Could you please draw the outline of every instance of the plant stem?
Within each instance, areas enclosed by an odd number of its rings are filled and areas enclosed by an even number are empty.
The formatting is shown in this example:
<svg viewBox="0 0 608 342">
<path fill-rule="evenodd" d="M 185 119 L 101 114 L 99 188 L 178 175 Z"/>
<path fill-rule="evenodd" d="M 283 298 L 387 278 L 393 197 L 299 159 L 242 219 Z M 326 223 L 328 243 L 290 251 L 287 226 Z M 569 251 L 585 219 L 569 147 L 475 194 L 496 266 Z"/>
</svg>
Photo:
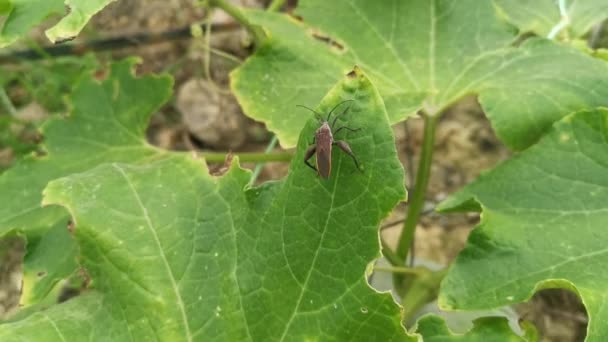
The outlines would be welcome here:
<svg viewBox="0 0 608 342">
<path fill-rule="evenodd" d="M 203 49 L 205 52 L 203 59 L 202 57 L 204 75 L 206 80 L 213 90 L 221 94 L 227 95 L 231 94 L 230 89 L 225 89 L 216 83 L 211 74 L 210 66 L 211 64 L 211 20 L 213 13 L 214 8 L 210 7 L 206 12 L 205 24 L 204 25 L 205 29 L 203 33 Z"/>
<path fill-rule="evenodd" d="M 380 236 L 381 243 L 382 247 L 382 255 L 394 266 L 403 266 L 403 264 L 400 259 L 386 243 L 384 239 Z"/>
<path fill-rule="evenodd" d="M 426 269 L 422 268 L 397 267 L 396 266 L 390 267 L 375 266 L 373 269 L 375 271 L 386 272 L 403 274 L 416 275 L 423 275 Z"/>
<path fill-rule="evenodd" d="M 265 153 L 256 153 L 244 152 L 242 153 L 235 153 L 234 156 L 238 157 L 241 162 L 288 162 L 293 158 L 293 154 L 288 152 L 272 153 L 269 154 Z M 207 162 L 214 163 L 223 163 L 225 160 L 227 154 L 220 152 L 199 152 L 199 155 L 204 158 Z"/>
<path fill-rule="evenodd" d="M 264 165 L 264 163 L 262 162 L 257 164 L 252 174 L 249 185 L 251 186 L 254 184 L 258 177 Z M 278 141 L 278 139 L 276 135 L 274 135 L 266 148 L 264 153 L 268 154 L 269 153 L 273 150 L 276 145 Z"/>
<path fill-rule="evenodd" d="M 441 281 L 447 273 L 447 268 L 439 271 L 432 271 L 423 268 L 419 269 L 419 274 L 414 278 L 412 278 L 412 282 L 408 288 L 407 292 L 402 297 L 402 301 L 401 303 L 403 308 L 402 315 L 404 321 L 406 322 L 410 321 L 417 312 L 427 303 L 437 298 L 438 293 Z"/>
<path fill-rule="evenodd" d="M 279 11 L 286 1 L 284 0 L 273 0 L 270 4 L 267 9 L 269 11 Z"/>
<path fill-rule="evenodd" d="M 0 101 L 6 109 L 10 115 L 16 118 L 17 116 L 17 111 L 10 99 L 8 95 L 3 87 L 0 87 Z"/>
<path fill-rule="evenodd" d="M 406 219 L 399 240 L 396 253 L 403 265 L 404 264 L 413 241 L 416 227 L 421 211 L 423 208 L 425 196 L 430 176 L 430 171 L 432 159 L 436 128 L 440 115 L 429 115 L 423 112 L 424 124 L 424 133 L 422 149 L 419 164 L 416 173 L 415 185 L 413 189 L 413 195 L 409 204 Z"/>
<path fill-rule="evenodd" d="M 262 43 L 265 40 L 266 36 L 263 30 L 260 26 L 252 24 L 246 17 L 239 8 L 231 4 L 225 0 L 208 0 L 208 4 L 213 7 L 217 7 L 223 10 L 243 26 L 247 29 L 252 36 L 254 41 L 255 45 L 259 47 Z"/>
</svg>

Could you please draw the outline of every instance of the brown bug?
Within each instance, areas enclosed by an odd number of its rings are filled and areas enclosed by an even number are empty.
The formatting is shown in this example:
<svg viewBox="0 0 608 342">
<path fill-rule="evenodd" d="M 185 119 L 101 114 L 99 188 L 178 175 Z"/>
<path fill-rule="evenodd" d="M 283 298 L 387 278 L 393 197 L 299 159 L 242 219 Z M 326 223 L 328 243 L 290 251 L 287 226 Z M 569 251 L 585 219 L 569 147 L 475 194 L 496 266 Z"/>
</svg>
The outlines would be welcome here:
<svg viewBox="0 0 608 342">
<path fill-rule="evenodd" d="M 336 105 L 328 114 L 326 119 L 320 114 L 310 108 L 300 105 L 299 106 L 307 109 L 315 113 L 320 122 L 321 126 L 316 131 L 314 136 L 312 145 L 307 148 L 304 161 L 306 165 L 315 170 L 320 177 L 325 179 L 329 178 L 331 171 L 331 158 L 332 146 L 336 145 L 352 158 L 357 168 L 362 171 L 358 161 L 348 143 L 342 140 L 334 140 L 333 136 L 344 129 L 353 132 L 358 132 L 360 128 L 355 129 L 345 126 L 341 126 L 334 131 L 335 125 L 339 116 L 347 113 L 351 107 L 349 106 L 341 113 L 335 115 L 331 125 L 329 121 L 334 110 L 343 104 L 354 100 L 347 100 Z M 316 167 L 312 165 L 309 161 L 316 153 Z"/>
</svg>

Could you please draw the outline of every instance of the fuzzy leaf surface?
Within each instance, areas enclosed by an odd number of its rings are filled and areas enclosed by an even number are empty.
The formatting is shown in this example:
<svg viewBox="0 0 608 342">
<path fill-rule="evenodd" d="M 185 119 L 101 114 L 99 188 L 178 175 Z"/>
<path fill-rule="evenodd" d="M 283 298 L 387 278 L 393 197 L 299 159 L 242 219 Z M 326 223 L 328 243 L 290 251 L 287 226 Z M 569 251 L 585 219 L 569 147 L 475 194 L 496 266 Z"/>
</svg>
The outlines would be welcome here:
<svg viewBox="0 0 608 342">
<path fill-rule="evenodd" d="M 153 150 L 145 161 L 107 163 L 51 182 L 45 191 L 44 203 L 64 205 L 73 216 L 81 263 L 92 279 L 92 288 L 84 295 L 0 326 L 0 340 L 9 341 L 44 337 L 69 340 L 85 337 L 92 340 L 233 341 L 249 340 L 260 341 L 301 340 L 312 338 L 339 340 L 409 340 L 400 322 L 400 310 L 388 293 L 379 294 L 368 286 L 365 275 L 367 264 L 379 255 L 377 225 L 405 195 L 403 170 L 396 154 L 391 128 L 380 96 L 367 78 L 359 70 L 344 79 L 327 95 L 318 110 L 325 112 L 342 100 L 353 99 L 352 108 L 337 123 L 363 128 L 355 133 L 343 131 L 336 136 L 347 140 L 366 170 L 360 173 L 348 155 L 334 148 L 330 180 L 322 180 L 301 161 L 319 123 L 311 119 L 303 131 L 288 178 L 256 188 L 248 188 L 250 173 L 239 168 L 237 161 L 223 177 L 210 176 L 203 161 L 190 155 Z M 124 126 L 125 148 L 116 147 L 127 155 L 142 145 L 143 133 Z M 152 94 L 142 94 L 129 100 L 136 103 L 154 102 Z M 94 132 L 100 116 L 90 115 L 89 122 Z M 138 122 L 144 118 L 131 113 L 129 117 Z M 130 138 L 140 137 L 139 143 Z"/>
<path fill-rule="evenodd" d="M 464 0 L 334 0 L 301 0 L 296 14 L 304 18 L 302 22 L 288 15 L 248 10 L 247 15 L 253 22 L 266 28 L 270 37 L 247 61 L 232 74 L 232 86 L 246 113 L 253 118 L 263 122 L 276 133 L 284 147 L 293 147 L 308 116 L 304 109 L 295 108 L 297 104 L 309 105 L 317 103 L 331 86 L 356 64 L 366 72 L 377 87 L 386 104 L 391 124 L 403 120 L 420 109 L 433 113 L 440 112 L 466 95 L 477 94 L 499 137 L 512 149 L 522 149 L 533 143 L 550 128 L 552 123 L 571 112 L 600 105 L 608 105 L 608 65 L 573 49 L 540 39 L 532 39 L 517 47 L 511 46 L 516 35 L 498 19 L 492 1 Z"/>
<path fill-rule="evenodd" d="M 442 284 L 439 299 L 440 305 L 447 309 L 471 309 L 492 308 L 528 300 L 537 290 L 545 288 L 565 288 L 577 292 L 580 296 L 589 316 L 587 341 L 605 341 L 608 337 L 606 302 L 608 298 L 608 277 L 602 270 L 608 259 L 606 223 L 608 220 L 608 109 L 600 109 L 573 114 L 556 123 L 550 133 L 535 145 L 489 172 L 441 204 L 440 210 L 482 209 L 482 223 L 471 234 L 465 248 L 460 254 Z"/>
</svg>

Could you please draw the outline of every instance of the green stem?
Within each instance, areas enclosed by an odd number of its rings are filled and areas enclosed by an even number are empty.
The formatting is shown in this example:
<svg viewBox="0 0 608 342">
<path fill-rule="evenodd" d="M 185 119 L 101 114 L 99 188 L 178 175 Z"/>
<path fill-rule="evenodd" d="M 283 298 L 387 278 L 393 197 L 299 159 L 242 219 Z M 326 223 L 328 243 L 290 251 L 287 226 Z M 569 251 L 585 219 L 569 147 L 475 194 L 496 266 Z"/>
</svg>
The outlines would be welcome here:
<svg viewBox="0 0 608 342">
<path fill-rule="evenodd" d="M 273 0 L 270 4 L 267 9 L 269 11 L 276 11 L 280 10 L 283 5 L 284 5 L 286 1 L 284 0 Z"/>
<path fill-rule="evenodd" d="M 225 95 L 231 93 L 229 89 L 224 89 L 216 83 L 211 74 L 210 66 L 211 60 L 211 33 L 212 29 L 211 20 L 213 13 L 214 8 L 210 7 L 206 12 L 205 29 L 203 35 L 203 48 L 205 51 L 205 55 L 203 59 L 202 57 L 204 75 L 208 83 L 213 89 L 213 90 Z"/>
<path fill-rule="evenodd" d="M 257 164 L 252 174 L 249 185 L 251 186 L 254 184 L 258 177 L 264 165 L 264 163 L 262 162 Z M 278 139 L 276 135 L 271 139 L 264 153 L 268 154 L 269 153 L 273 150 L 276 145 L 278 141 Z"/>
<path fill-rule="evenodd" d="M 434 272 L 424 268 L 415 278 L 412 278 L 412 282 L 408 288 L 407 292 L 401 298 L 403 320 L 406 322 L 410 321 L 415 314 L 426 304 L 437 298 L 441 281 L 447 273 L 447 268 Z"/>
<path fill-rule="evenodd" d="M 409 204 L 406 219 L 399 240 L 396 253 L 404 265 L 414 238 L 416 226 L 422 209 L 423 209 L 426 191 L 429 182 L 436 128 L 440 115 L 429 115 L 423 112 L 424 122 L 424 132 L 423 143 L 418 168 L 416 174 L 415 185 L 413 189 L 413 194 Z"/>
<path fill-rule="evenodd" d="M 225 0 L 208 0 L 208 4 L 213 7 L 217 7 L 223 10 L 243 26 L 247 29 L 254 39 L 255 45 L 259 47 L 266 38 L 266 36 L 263 30 L 260 26 L 252 24 L 243 13 L 239 8 L 231 4 Z"/>
<path fill-rule="evenodd" d="M 207 46 L 203 46 L 203 49 L 208 49 L 211 53 L 230 61 L 238 65 L 243 63 L 243 60 L 231 54 L 215 48 Z"/>
<path fill-rule="evenodd" d="M 0 87 L 0 101 L 6 109 L 11 116 L 16 117 L 17 117 L 17 111 L 10 99 L 8 95 L 3 87 Z"/>
<path fill-rule="evenodd" d="M 402 266 L 403 264 L 400 259 L 386 243 L 384 239 L 380 237 L 382 248 L 382 255 L 394 266 Z"/>
<path fill-rule="evenodd" d="M 254 153 L 244 152 L 242 153 L 235 153 L 234 156 L 238 157 L 241 162 L 289 162 L 292 158 L 294 154 L 287 152 L 273 153 L 269 154 L 265 153 Z M 199 155 L 204 158 L 207 162 L 214 163 L 222 163 L 225 161 L 227 154 L 220 152 L 199 152 Z"/>
<path fill-rule="evenodd" d="M 414 275 L 415 276 L 420 275 L 424 275 L 427 269 L 421 268 L 397 267 L 394 266 L 390 267 L 374 266 L 373 270 L 375 271 L 386 272 L 402 274 Z"/>
</svg>

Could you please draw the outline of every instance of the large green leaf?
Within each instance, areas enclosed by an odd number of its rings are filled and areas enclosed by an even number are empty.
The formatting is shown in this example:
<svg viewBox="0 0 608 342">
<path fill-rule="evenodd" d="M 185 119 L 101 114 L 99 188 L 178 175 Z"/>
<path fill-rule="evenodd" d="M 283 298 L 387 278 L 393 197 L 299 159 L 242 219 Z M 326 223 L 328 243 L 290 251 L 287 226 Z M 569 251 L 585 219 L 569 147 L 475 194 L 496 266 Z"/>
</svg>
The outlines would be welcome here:
<svg viewBox="0 0 608 342">
<path fill-rule="evenodd" d="M 344 340 L 409 340 L 400 322 L 400 311 L 390 295 L 377 293 L 366 283 L 366 266 L 379 254 L 377 228 L 379 221 L 405 196 L 403 170 L 397 158 L 392 133 L 381 98 L 365 76 L 356 70 L 328 94 L 318 110 L 326 111 L 341 100 L 354 99 L 351 111 L 340 120 L 363 131 L 338 135 L 346 139 L 364 166 L 364 172 L 359 172 L 350 157 L 334 149 L 332 174 L 329 180 L 322 180 L 301 161 L 318 124 L 312 118 L 302 133 L 295 157 L 287 179 L 248 189 L 250 173 L 239 168 L 236 161 L 224 177 L 210 177 L 203 161 L 189 155 L 152 150 L 144 145 L 139 125 L 148 116 L 129 111 L 102 115 L 97 107 L 90 108 L 94 113 L 81 117 L 79 124 L 100 135 L 113 135 L 115 143 L 111 149 L 131 155 L 133 160 L 106 164 L 50 182 L 45 191 L 45 204 L 61 204 L 68 208 L 75 221 L 74 235 L 80 249 L 80 261 L 92 279 L 92 289 L 82 296 L 0 326 L 0 340 L 7 341 L 40 338 L 74 340 L 85 336 L 89 339 L 178 341 L 185 340 L 255 341 L 321 339 Z M 96 88 L 102 95 L 106 86 L 114 85 L 114 95 L 120 97 L 123 78 L 131 78 L 124 70 Z M 159 96 L 153 92 L 146 93 L 142 91 L 128 100 L 129 105 L 151 106 Z M 105 119 L 128 114 L 131 121 L 107 130 Z M 58 156 L 65 143 L 58 142 L 53 152 Z M 141 151 L 149 152 L 147 161 L 139 161 Z"/>
<path fill-rule="evenodd" d="M 303 17 L 303 22 L 282 14 L 253 11 L 246 12 L 250 19 L 268 29 L 270 37 L 267 42 L 232 75 L 232 85 L 241 104 L 248 115 L 263 122 L 278 135 L 283 146 L 292 147 L 307 118 L 304 110 L 295 108 L 296 104 L 315 104 L 343 73 L 356 64 L 363 69 L 377 86 L 386 104 L 391 122 L 400 121 L 422 108 L 431 113 L 439 112 L 466 95 L 477 94 L 499 137 L 512 148 L 521 149 L 530 145 L 556 121 L 570 112 L 599 105 L 608 105 L 608 66 L 580 52 L 536 38 L 518 47 L 510 46 L 516 35 L 497 20 L 492 2 L 475 0 L 334 0 L 301 0 L 297 13 Z"/>
<path fill-rule="evenodd" d="M 69 119 L 52 119 L 41 129 L 45 141 L 44 145 L 47 155 L 41 157 L 30 156 L 0 176 L 0 202 L 6 204 L 0 207 L 0 235 L 11 229 L 19 228 L 29 225 L 29 216 L 36 213 L 55 209 L 41 209 L 42 191 L 49 181 L 72 173 L 87 170 L 101 163 L 115 161 L 128 161 L 132 162 L 156 156 L 158 152 L 154 147 L 146 144 L 144 136 L 148 118 L 170 95 L 171 79 L 165 76 L 161 77 L 150 76 L 135 80 L 130 73 L 133 60 L 113 64 L 110 79 L 100 84 L 91 77 L 75 88 L 71 103 L 73 108 Z M 150 99 L 146 101 L 136 100 L 140 98 Z"/>
<path fill-rule="evenodd" d="M 580 295 L 589 315 L 588 341 L 605 341 L 608 337 L 608 312 L 606 308 L 608 275 L 602 268 L 608 261 L 606 245 L 608 212 L 608 109 L 582 112 L 567 117 L 555 124 L 554 129 L 536 145 L 484 175 L 463 190 L 454 195 L 441 205 L 442 210 L 469 209 L 480 205 L 483 210 L 481 225 L 472 232 L 466 247 L 458 257 L 442 285 L 439 300 L 442 306 L 449 309 L 474 309 L 489 308 L 528 300 L 537 289 L 561 287 L 573 290 Z"/>
<path fill-rule="evenodd" d="M 554 0 L 537 0 L 533 1 L 521 0 L 493 0 L 503 12 L 509 21 L 516 25 L 523 32 L 533 32 L 542 36 L 546 36 L 560 23 L 561 15 L 559 8 L 558 1 Z M 595 25 L 608 17 L 608 2 L 601 0 L 564 0 L 566 13 L 569 19 L 569 24 L 564 31 L 569 33 L 570 38 L 578 38 L 586 33 Z"/>
<path fill-rule="evenodd" d="M 115 0 L 11 0 L 11 6 L 6 8 L 8 15 L 0 31 L 0 48 L 10 45 L 18 39 L 24 36 L 31 29 L 42 22 L 51 15 L 64 14 L 67 6 L 68 10 L 67 15 L 51 28 L 46 31 L 47 36 L 53 43 L 72 38 L 78 34 L 90 19 L 96 13 Z"/>
<path fill-rule="evenodd" d="M 133 61 L 126 61 L 114 65 L 111 72 L 111 79 L 100 84 L 90 76 L 74 90 L 72 105 L 73 109 L 69 119 L 52 119 L 42 128 L 47 156 L 29 156 L 0 176 L 0 222 L 0 236 L 12 230 L 21 230 L 30 240 L 30 247 L 38 246 L 52 252 L 39 255 L 31 249 L 26 258 L 26 277 L 37 282 L 26 284 L 23 304 L 31 304 L 42 298 L 58 280 L 70 274 L 70 258 L 74 258 L 74 247 L 65 245 L 61 248 L 54 248 L 47 243 L 53 241 L 50 236 L 41 237 L 52 227 L 65 230 L 69 219 L 66 211 L 58 207 L 41 208 L 42 191 L 50 180 L 91 169 L 101 163 L 126 161 L 135 162 L 153 158 L 158 154 L 157 150 L 145 143 L 144 134 L 149 116 L 170 96 L 171 78 L 150 76 L 135 80 L 130 72 Z M 57 232 L 56 238 L 66 242 L 65 232 Z"/>
</svg>

